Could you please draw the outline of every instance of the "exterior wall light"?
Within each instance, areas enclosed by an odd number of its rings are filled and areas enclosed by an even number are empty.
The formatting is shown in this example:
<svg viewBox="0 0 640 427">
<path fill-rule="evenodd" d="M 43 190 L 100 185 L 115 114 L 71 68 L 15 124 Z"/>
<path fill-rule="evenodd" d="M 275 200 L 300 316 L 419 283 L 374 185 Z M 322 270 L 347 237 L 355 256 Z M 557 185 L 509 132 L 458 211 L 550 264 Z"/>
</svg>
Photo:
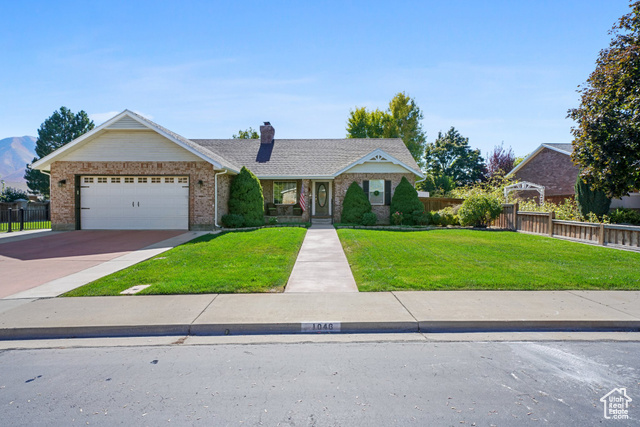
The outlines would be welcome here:
<svg viewBox="0 0 640 427">
<path fill-rule="evenodd" d="M 67 179 L 63 179 L 63 180 L 58 181 L 58 187 L 62 188 L 63 187 L 65 186 L 67 181 L 65 180 Z"/>
</svg>

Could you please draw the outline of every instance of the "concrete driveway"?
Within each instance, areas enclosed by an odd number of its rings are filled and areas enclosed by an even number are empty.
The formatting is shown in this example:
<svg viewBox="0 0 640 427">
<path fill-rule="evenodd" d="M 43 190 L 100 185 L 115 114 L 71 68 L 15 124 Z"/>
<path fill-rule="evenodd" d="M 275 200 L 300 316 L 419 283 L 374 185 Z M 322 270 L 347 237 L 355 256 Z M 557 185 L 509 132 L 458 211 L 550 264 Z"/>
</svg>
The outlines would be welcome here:
<svg viewBox="0 0 640 427">
<path fill-rule="evenodd" d="M 18 241 L 0 242 L 0 298 L 2 298 L 28 290 L 98 265 L 162 241 L 184 234 L 185 231 L 170 230 L 116 231 L 88 231 L 75 231 L 45 235 Z"/>
</svg>

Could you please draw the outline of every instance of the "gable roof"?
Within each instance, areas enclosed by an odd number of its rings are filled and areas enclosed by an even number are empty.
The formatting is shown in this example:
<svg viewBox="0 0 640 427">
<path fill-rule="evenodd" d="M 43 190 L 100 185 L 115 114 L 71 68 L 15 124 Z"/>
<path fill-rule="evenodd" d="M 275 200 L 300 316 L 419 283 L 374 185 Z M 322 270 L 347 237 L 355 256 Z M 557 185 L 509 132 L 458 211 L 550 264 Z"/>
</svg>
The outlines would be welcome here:
<svg viewBox="0 0 640 427">
<path fill-rule="evenodd" d="M 49 170 L 51 164 L 63 154 L 88 142 L 94 137 L 112 129 L 149 129 L 154 131 L 185 149 L 186 150 L 219 168 L 226 168 L 238 173 L 240 168 L 222 158 L 216 153 L 212 152 L 173 132 L 129 110 L 124 110 L 123 112 L 51 153 L 35 162 L 30 167 L 41 170 Z"/>
<path fill-rule="evenodd" d="M 334 177 L 356 165 L 372 161 L 383 161 L 398 165 L 421 177 L 425 177 L 401 139 L 277 139 L 271 144 L 261 144 L 259 139 L 249 140 L 227 139 L 188 139 L 130 110 L 124 110 L 123 112 L 32 164 L 32 169 L 49 170 L 52 163 L 67 153 L 84 145 L 95 137 L 111 130 L 152 130 L 195 155 L 212 164 L 217 169 L 227 169 L 234 173 L 238 173 L 242 166 L 246 166 L 259 178 L 307 178 L 314 177 L 329 178 Z"/>
<path fill-rule="evenodd" d="M 246 140 L 220 139 L 192 139 L 194 143 L 220 154 L 224 158 L 238 165 L 246 166 L 259 178 L 297 177 L 333 177 L 360 163 L 363 163 L 378 153 L 383 155 L 387 161 L 401 165 L 410 172 L 422 177 L 422 172 L 401 139 L 277 139 L 271 144 L 262 145 L 258 139 Z"/>
<path fill-rule="evenodd" d="M 506 177 L 510 177 L 523 167 L 539 153 L 545 148 L 567 155 L 571 155 L 573 151 L 573 144 L 569 143 L 546 143 L 542 144 L 531 153 L 519 164 L 506 175 Z"/>
</svg>

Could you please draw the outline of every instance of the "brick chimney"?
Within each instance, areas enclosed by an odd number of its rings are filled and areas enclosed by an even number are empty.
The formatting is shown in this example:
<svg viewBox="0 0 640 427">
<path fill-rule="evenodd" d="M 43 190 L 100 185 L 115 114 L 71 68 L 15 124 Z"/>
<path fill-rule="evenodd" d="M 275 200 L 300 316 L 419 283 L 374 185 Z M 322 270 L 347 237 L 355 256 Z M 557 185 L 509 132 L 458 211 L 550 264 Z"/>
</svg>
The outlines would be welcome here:
<svg viewBox="0 0 640 427">
<path fill-rule="evenodd" d="M 260 128 L 261 144 L 272 144 L 274 140 L 275 133 L 275 129 L 273 127 L 270 123 L 271 122 L 264 122 L 264 125 L 261 125 Z"/>
</svg>

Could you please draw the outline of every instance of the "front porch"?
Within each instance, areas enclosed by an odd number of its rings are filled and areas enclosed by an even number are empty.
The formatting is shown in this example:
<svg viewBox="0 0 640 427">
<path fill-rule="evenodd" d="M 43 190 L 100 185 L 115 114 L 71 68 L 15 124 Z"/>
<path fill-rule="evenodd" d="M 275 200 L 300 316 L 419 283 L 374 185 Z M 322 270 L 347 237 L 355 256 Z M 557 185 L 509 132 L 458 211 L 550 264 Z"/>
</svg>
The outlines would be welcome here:
<svg viewBox="0 0 640 427">
<path fill-rule="evenodd" d="M 265 206 L 265 223 L 275 216 L 279 223 L 288 222 L 319 222 L 332 224 L 333 220 L 334 201 L 332 180 L 296 179 L 261 179 L 260 181 L 263 191 Z"/>
</svg>

